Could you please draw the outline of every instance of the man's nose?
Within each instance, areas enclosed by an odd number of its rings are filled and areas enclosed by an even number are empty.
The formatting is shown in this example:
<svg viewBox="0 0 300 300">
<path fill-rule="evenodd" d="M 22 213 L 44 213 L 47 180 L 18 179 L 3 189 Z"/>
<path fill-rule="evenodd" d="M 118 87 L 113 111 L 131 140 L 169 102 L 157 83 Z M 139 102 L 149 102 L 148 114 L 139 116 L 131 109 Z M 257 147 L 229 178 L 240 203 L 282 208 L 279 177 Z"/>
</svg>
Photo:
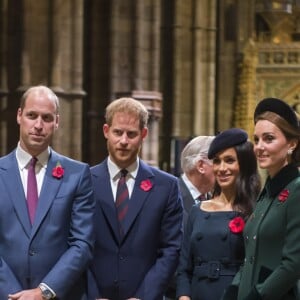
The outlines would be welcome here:
<svg viewBox="0 0 300 300">
<path fill-rule="evenodd" d="M 129 142 L 128 141 L 128 137 L 126 132 L 124 132 L 121 137 L 120 142 L 125 143 Z"/>
<path fill-rule="evenodd" d="M 42 118 L 41 117 L 37 117 L 37 118 L 35 122 L 35 127 L 38 128 L 42 128 L 43 122 Z"/>
</svg>

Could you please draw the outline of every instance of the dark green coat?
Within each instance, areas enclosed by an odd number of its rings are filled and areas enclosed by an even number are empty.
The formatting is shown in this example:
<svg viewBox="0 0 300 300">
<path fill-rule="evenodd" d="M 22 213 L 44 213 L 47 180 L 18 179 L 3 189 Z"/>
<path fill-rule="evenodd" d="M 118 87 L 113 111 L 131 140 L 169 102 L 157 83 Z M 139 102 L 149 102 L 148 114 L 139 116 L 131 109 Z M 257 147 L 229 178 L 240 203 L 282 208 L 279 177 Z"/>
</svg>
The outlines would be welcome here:
<svg viewBox="0 0 300 300">
<path fill-rule="evenodd" d="M 297 292 L 297 282 L 300 275 L 300 179 L 297 167 L 292 165 L 285 166 L 273 179 L 268 178 L 264 188 L 259 196 L 254 212 L 248 220 L 244 230 L 245 254 L 245 258 L 244 265 L 234 279 L 233 285 L 239 285 L 238 300 L 255 300 L 259 299 L 270 300 L 291 300 L 300 299 Z"/>
</svg>

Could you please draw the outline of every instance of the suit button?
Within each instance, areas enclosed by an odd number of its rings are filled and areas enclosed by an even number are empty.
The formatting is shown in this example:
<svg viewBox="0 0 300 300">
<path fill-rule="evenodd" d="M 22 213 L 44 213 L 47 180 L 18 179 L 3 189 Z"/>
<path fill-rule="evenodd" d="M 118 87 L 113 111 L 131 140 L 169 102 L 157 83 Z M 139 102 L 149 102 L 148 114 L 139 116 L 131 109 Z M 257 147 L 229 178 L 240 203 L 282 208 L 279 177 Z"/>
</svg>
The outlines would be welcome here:
<svg viewBox="0 0 300 300">
<path fill-rule="evenodd" d="M 32 256 L 33 256 L 37 253 L 33 250 L 31 248 L 29 251 L 29 255 Z"/>
<path fill-rule="evenodd" d="M 253 264 L 254 260 L 254 256 L 251 256 L 249 260 L 250 264 Z"/>
<path fill-rule="evenodd" d="M 114 279 L 116 280 L 113 281 L 115 285 L 118 284 L 118 280 Z"/>
</svg>

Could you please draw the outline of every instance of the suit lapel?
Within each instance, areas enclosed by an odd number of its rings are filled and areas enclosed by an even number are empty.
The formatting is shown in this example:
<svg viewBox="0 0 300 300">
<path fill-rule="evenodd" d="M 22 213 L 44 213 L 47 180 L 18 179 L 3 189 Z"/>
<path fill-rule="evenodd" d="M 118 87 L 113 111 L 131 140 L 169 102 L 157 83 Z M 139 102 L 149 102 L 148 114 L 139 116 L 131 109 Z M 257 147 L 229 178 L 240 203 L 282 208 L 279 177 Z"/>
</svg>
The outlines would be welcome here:
<svg viewBox="0 0 300 300">
<path fill-rule="evenodd" d="M 59 160 L 64 168 L 62 161 L 62 157 L 52 150 L 50 154 L 48 163 L 40 194 L 36 213 L 34 223 L 33 223 L 31 235 L 34 236 L 45 216 L 50 208 L 52 203 L 56 197 L 60 186 L 63 182 L 63 178 L 58 179 L 52 176 L 52 170 L 56 165 Z"/>
<path fill-rule="evenodd" d="M 8 155 L 7 160 L 5 160 L 2 167 L 3 169 L 3 176 L 1 176 L 7 191 L 9 195 L 9 199 L 11 199 L 17 215 L 18 219 L 23 226 L 24 230 L 28 237 L 30 236 L 31 228 L 27 207 L 25 195 L 21 179 L 15 152 L 14 150 L 12 153 Z"/>
<path fill-rule="evenodd" d="M 119 241 L 119 228 L 116 209 L 112 191 L 111 187 L 109 174 L 107 164 L 107 160 L 106 160 L 97 166 L 92 168 L 91 170 L 93 182 L 93 186 L 95 191 L 96 199 L 96 205 L 98 209 L 102 209 L 102 211 L 106 219 L 114 234 L 117 241 Z"/>
<path fill-rule="evenodd" d="M 191 193 L 185 183 L 181 177 L 178 179 L 179 183 L 180 191 L 182 196 L 184 208 L 186 212 L 189 212 L 194 204 L 195 204 L 195 202 L 191 194 Z"/>
<path fill-rule="evenodd" d="M 146 200 L 149 196 L 150 195 L 155 183 L 154 180 L 154 176 L 150 168 L 144 163 L 140 160 L 140 164 L 134 187 L 129 203 L 128 211 L 124 222 L 124 239 L 126 236 L 126 234 L 129 230 L 135 219 L 142 208 Z M 150 190 L 146 191 L 141 188 L 141 182 L 148 179 L 150 180 L 152 184 L 152 188 Z"/>
</svg>

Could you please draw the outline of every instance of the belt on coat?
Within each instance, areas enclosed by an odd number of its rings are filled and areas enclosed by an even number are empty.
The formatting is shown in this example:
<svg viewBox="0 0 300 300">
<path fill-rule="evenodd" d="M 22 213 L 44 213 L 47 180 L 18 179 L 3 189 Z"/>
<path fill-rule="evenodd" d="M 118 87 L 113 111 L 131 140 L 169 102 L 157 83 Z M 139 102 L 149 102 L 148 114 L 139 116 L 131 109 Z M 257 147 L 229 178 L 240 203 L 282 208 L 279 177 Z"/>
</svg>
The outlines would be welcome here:
<svg viewBox="0 0 300 300">
<path fill-rule="evenodd" d="M 210 261 L 206 262 L 202 262 L 195 266 L 194 273 L 194 275 L 198 277 L 199 279 L 202 278 L 216 279 L 220 276 L 233 276 L 237 273 L 238 269 L 239 271 L 240 263 L 231 263 L 225 264 L 219 261 Z"/>
</svg>

